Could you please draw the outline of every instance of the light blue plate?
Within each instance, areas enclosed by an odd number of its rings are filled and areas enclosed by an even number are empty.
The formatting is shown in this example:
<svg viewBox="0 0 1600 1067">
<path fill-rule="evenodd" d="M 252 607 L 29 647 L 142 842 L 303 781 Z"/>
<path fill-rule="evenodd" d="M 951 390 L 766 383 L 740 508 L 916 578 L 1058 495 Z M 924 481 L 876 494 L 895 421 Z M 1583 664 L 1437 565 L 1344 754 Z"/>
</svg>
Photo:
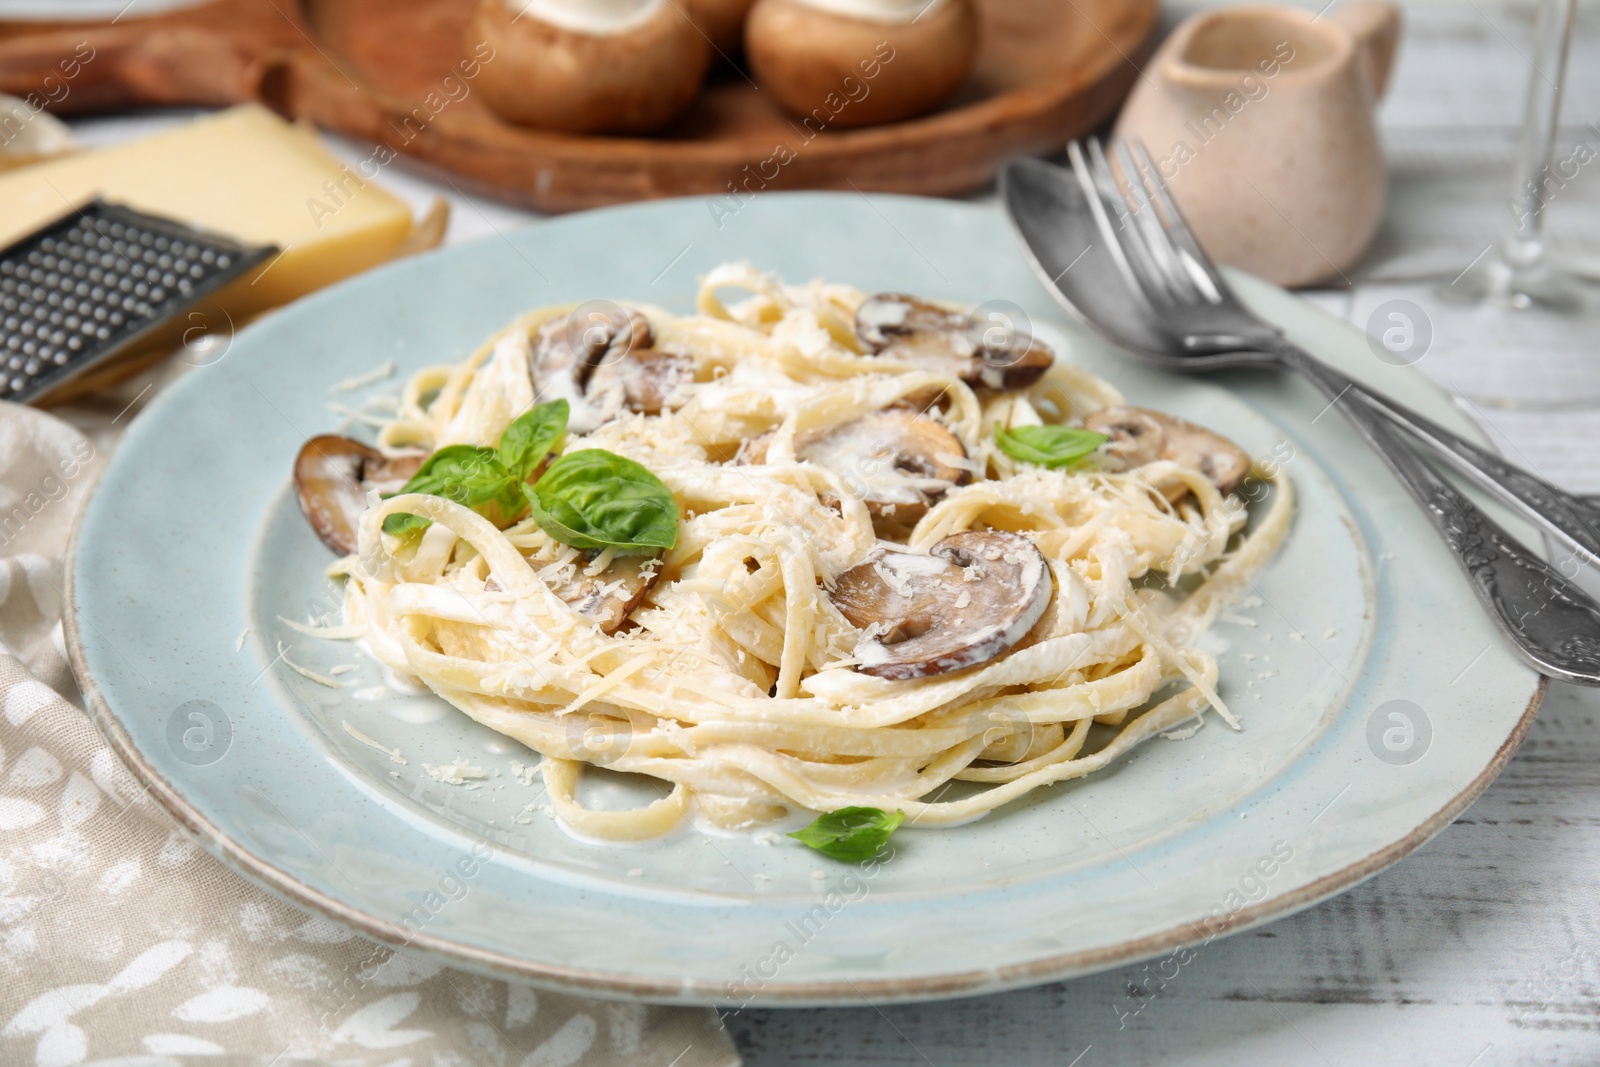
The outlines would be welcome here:
<svg viewBox="0 0 1600 1067">
<path fill-rule="evenodd" d="M 701 200 L 661 202 L 568 217 L 399 263 L 313 296 L 241 333 L 221 362 L 193 371 L 136 420 L 81 520 L 70 562 L 69 644 L 100 730 L 152 794 L 220 858 L 264 886 L 376 937 L 559 988 L 662 1001 L 833 1004 L 991 992 L 1149 957 L 1306 906 L 1390 865 L 1444 826 L 1493 779 L 1529 724 L 1543 687 L 1503 644 L 1423 517 L 1337 413 L 1297 380 L 1243 374 L 1211 384 L 1141 371 L 1068 322 L 1028 271 L 996 209 L 934 200 L 818 193 L 758 197 L 720 223 Z M 741 257 L 796 281 L 818 277 L 963 301 L 1014 300 L 1060 354 L 1115 382 L 1134 402 L 1173 411 L 1229 434 L 1254 456 L 1283 459 L 1301 497 L 1293 534 L 1233 618 L 1215 628 L 1224 694 L 1245 724 L 1234 734 L 1215 721 L 1181 744 L 1159 739 L 1091 779 L 1043 791 L 990 818 L 955 830 L 900 832 L 894 860 L 866 871 L 831 861 L 794 843 L 707 836 L 689 828 L 643 846 L 600 846 L 572 839 L 541 811 L 519 815 L 540 790 L 512 773 L 531 754 L 426 695 L 363 701 L 354 691 L 378 683 L 376 667 L 348 644 L 319 641 L 283 626 L 338 605 L 338 589 L 321 574 L 330 557 L 300 517 L 288 485 L 292 458 L 306 437 L 338 427 L 330 386 L 393 358 L 402 373 L 461 357 L 522 309 L 601 297 L 692 309 L 697 273 Z M 1376 360 L 1360 334 L 1288 294 L 1241 278 L 1243 294 L 1305 347 L 1468 434 L 1472 427 L 1416 374 Z M 461 757 L 493 773 L 478 789 L 438 784 L 422 768 Z M 304 679 L 277 660 L 280 640 L 295 662 L 320 670 L 360 662 L 337 692 Z M 632 786 L 598 780 L 596 802 L 626 803 Z M 344 723 L 406 757 L 404 766 L 353 737 Z"/>
</svg>

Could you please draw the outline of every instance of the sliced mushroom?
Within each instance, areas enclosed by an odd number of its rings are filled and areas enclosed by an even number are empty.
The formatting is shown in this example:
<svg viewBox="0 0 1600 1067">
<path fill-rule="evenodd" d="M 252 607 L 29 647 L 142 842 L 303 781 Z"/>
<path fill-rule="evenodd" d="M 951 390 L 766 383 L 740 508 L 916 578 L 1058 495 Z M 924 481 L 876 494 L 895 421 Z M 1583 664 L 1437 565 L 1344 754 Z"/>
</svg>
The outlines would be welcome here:
<svg viewBox="0 0 1600 1067">
<path fill-rule="evenodd" d="M 581 306 L 565 317 L 540 327 L 533 340 L 534 354 L 533 369 L 536 385 L 557 385 L 560 378 L 569 377 L 581 388 L 586 384 L 595 367 L 616 360 L 637 349 L 650 348 L 654 339 L 653 330 L 647 318 L 636 311 L 626 311 L 611 304 L 597 303 Z"/>
<path fill-rule="evenodd" d="M 919 678 L 973 666 L 1001 656 L 1024 638 L 1044 614 L 1054 591 L 1049 569 L 1037 547 L 1024 536 L 1004 531 L 968 531 L 943 538 L 926 555 L 891 549 L 877 549 L 862 563 L 839 575 L 829 597 L 850 623 L 867 630 L 855 648 L 858 671 L 894 681 Z"/>
<path fill-rule="evenodd" d="M 693 359 L 683 355 L 652 350 L 633 352 L 621 359 L 596 367 L 585 389 L 587 397 L 604 412 L 620 408 L 646 415 L 656 415 L 676 409 L 686 403 L 695 380 Z"/>
<path fill-rule="evenodd" d="M 742 443 L 734 459 L 734 463 L 740 465 L 764 465 L 767 461 L 767 456 L 770 445 L 775 436 L 775 431 L 767 431 Z"/>
<path fill-rule="evenodd" d="M 661 555 L 616 556 L 599 574 L 587 574 L 586 569 L 601 555 L 601 550 L 593 549 L 579 554 L 573 575 L 551 589 L 557 596 L 579 613 L 595 619 L 604 634 L 614 634 L 642 602 L 660 578 Z M 485 591 L 500 592 L 500 586 L 490 577 L 485 583 Z"/>
<path fill-rule="evenodd" d="M 1035 383 L 1054 362 L 1052 350 L 1025 331 L 993 329 L 968 315 L 907 295 L 886 293 L 869 297 L 857 310 L 855 324 L 857 337 L 869 351 L 913 363 L 935 372 L 952 374 L 972 386 L 999 389 L 1023 389 Z"/>
<path fill-rule="evenodd" d="M 294 471 L 297 498 L 302 510 L 318 537 L 332 550 L 344 556 L 356 551 L 359 519 L 367 507 L 367 493 L 373 490 L 385 495 L 399 492 L 421 465 L 426 455 L 419 452 L 388 456 L 358 441 L 339 435 L 321 435 L 308 440 L 297 456 Z"/>
<path fill-rule="evenodd" d="M 1094 413 L 1085 419 L 1085 428 L 1107 435 L 1102 461 L 1105 469 L 1117 472 L 1131 470 L 1162 459 L 1202 473 L 1225 495 L 1237 488 L 1252 467 L 1250 457 L 1233 442 L 1209 430 L 1168 414 L 1134 407 L 1113 407 Z M 1158 483 L 1157 487 L 1171 502 L 1180 499 L 1189 491 L 1181 482 Z"/>
<path fill-rule="evenodd" d="M 960 439 L 938 420 L 911 409 L 895 407 L 865 415 L 801 443 L 796 450 L 798 459 L 811 462 L 841 475 L 849 493 L 860 496 L 875 521 L 914 525 L 947 490 L 971 480 L 966 451 Z M 735 462 L 753 464 L 764 463 L 773 434 L 769 432 L 744 443 Z"/>
<path fill-rule="evenodd" d="M 540 328 L 533 341 L 534 351 L 532 367 L 536 399 L 541 402 L 562 398 L 569 400 L 569 430 L 585 434 L 625 410 L 652 416 L 674 409 L 686 402 L 694 380 L 694 362 L 688 356 L 654 350 L 654 334 L 648 320 L 636 311 L 625 311 L 613 305 L 600 304 L 579 308 L 566 318 Z"/>
</svg>

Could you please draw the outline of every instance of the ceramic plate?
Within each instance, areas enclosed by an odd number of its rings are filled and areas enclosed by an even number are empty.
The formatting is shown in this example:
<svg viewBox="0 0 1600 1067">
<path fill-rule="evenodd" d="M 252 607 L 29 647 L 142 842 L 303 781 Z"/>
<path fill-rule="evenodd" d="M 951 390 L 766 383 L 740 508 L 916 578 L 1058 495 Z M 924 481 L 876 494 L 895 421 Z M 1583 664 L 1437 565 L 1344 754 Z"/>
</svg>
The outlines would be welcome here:
<svg viewBox="0 0 1600 1067">
<path fill-rule="evenodd" d="M 309 298 L 241 333 L 220 361 L 193 371 L 136 420 L 82 517 L 70 563 L 69 644 L 100 730 L 155 797 L 219 857 L 260 884 L 374 937 L 563 989 L 675 1002 L 834 1004 L 992 992 L 1172 951 L 1307 906 L 1390 865 L 1449 823 L 1497 774 L 1529 724 L 1543 687 L 1499 638 L 1427 522 L 1338 414 L 1299 381 L 1250 373 L 1202 382 L 1140 370 L 1067 320 L 1030 274 L 996 208 L 908 198 L 802 193 L 757 197 L 731 218 L 691 199 L 580 214 L 396 264 Z M 604 297 L 692 309 L 697 273 L 741 257 L 797 281 L 817 277 L 950 299 L 1015 301 L 1060 354 L 1115 382 L 1131 399 L 1223 430 L 1251 453 L 1283 462 L 1301 497 L 1293 533 L 1246 599 L 1213 631 L 1225 695 L 1244 723 L 1236 734 L 1214 720 L 1187 741 L 1153 740 L 1117 765 L 955 830 L 900 832 L 894 860 L 862 871 L 796 845 L 680 831 L 640 846 L 597 846 L 570 837 L 534 805 L 540 789 L 515 773 L 531 754 L 426 695 L 361 700 L 378 671 L 352 646 L 309 638 L 278 621 L 324 614 L 340 601 L 322 572 L 330 558 L 298 513 L 287 475 L 304 438 L 340 426 L 333 385 L 393 359 L 402 373 L 461 356 L 526 307 Z M 1414 372 L 1380 362 L 1359 333 L 1285 293 L 1241 278 L 1241 292 L 1303 346 L 1468 434 L 1471 426 Z M 440 784 L 423 770 L 461 756 L 491 775 L 475 788 Z M 358 662 L 341 691 L 316 685 L 285 667 L 279 649 L 314 670 Z M 627 784 L 596 780 L 594 803 L 627 803 Z"/>
</svg>

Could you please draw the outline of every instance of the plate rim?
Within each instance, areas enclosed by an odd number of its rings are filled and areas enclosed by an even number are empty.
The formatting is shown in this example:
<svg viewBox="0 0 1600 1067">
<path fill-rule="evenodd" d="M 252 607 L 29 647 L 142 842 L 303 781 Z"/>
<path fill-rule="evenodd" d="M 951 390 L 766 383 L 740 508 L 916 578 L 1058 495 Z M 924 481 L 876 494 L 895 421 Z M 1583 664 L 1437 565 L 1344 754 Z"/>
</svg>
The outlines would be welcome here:
<svg viewBox="0 0 1600 1067">
<path fill-rule="evenodd" d="M 145 759 L 88 670 L 80 625 L 76 578 L 80 534 L 89 508 L 83 507 L 75 517 L 64 560 L 64 633 L 68 656 L 95 728 L 149 797 L 216 858 L 255 885 L 391 947 L 418 950 L 496 977 L 513 977 L 553 991 L 663 1003 L 722 1003 L 717 987 L 695 981 L 634 975 L 619 971 L 542 962 L 452 940 L 375 917 L 310 886 L 222 832 Z M 863 999 L 909 1002 L 993 993 L 1100 970 L 1149 957 L 1203 939 L 1235 933 L 1313 905 L 1359 883 L 1412 853 L 1453 821 L 1496 779 L 1522 742 L 1548 689 L 1548 678 L 1538 677 L 1525 707 L 1490 759 L 1461 790 L 1400 838 L 1316 880 L 1249 905 L 1229 915 L 1219 929 L 1214 920 L 1196 919 L 1116 944 L 1049 954 L 1025 962 L 907 977 L 802 980 L 769 985 L 758 999 L 761 1006 L 792 1007 L 839 1004 Z M 1295 303 L 1350 329 L 1352 325 L 1298 295 Z M 1412 367 L 1409 376 L 1419 386 L 1442 396 L 1444 391 Z M 932 200 L 888 194 L 891 199 Z"/>
<path fill-rule="evenodd" d="M 806 1007 L 858 997 L 898 1001 L 926 1001 L 1007 990 L 1088 973 L 1154 956 L 1197 940 L 1234 934 L 1273 919 L 1298 912 L 1370 878 L 1415 851 L 1452 822 L 1497 778 L 1526 735 L 1547 692 L 1549 679 L 1541 675 L 1520 719 L 1490 761 L 1466 787 L 1403 838 L 1309 884 L 1249 906 L 1227 917 L 1220 928 L 1200 919 L 1117 945 L 1050 955 L 1022 964 L 910 978 L 793 981 L 768 988 L 760 999 L 762 1007 Z M 503 977 L 513 976 L 557 992 L 581 991 L 611 999 L 634 999 L 660 1003 L 681 1003 L 697 989 L 694 984 L 534 962 L 512 955 L 464 945 L 372 917 L 306 885 L 220 832 L 142 758 L 84 666 L 78 632 L 73 561 L 77 548 L 78 525 L 75 521 L 66 558 L 64 625 L 69 657 L 95 725 L 110 748 L 162 809 L 224 864 L 254 884 L 394 948 L 420 950 Z"/>
</svg>

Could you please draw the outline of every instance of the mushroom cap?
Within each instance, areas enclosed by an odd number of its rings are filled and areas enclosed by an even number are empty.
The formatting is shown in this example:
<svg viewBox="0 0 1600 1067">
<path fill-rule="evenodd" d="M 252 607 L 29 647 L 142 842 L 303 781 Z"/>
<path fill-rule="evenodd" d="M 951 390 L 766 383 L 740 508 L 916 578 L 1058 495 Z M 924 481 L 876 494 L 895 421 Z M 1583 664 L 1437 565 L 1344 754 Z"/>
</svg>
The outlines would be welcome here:
<svg viewBox="0 0 1600 1067">
<path fill-rule="evenodd" d="M 1026 331 L 992 331 L 965 313 L 905 294 L 882 293 L 870 297 L 857 308 L 855 323 L 856 335 L 867 351 L 912 363 L 928 370 L 960 378 L 970 386 L 997 389 L 1021 389 L 1033 385 L 1055 361 L 1051 349 Z"/>
<path fill-rule="evenodd" d="M 1044 615 L 1054 590 L 1049 568 L 1035 544 L 1020 534 L 994 530 L 961 532 L 938 541 L 927 555 L 886 548 L 875 550 L 864 562 L 838 575 L 830 594 L 831 601 L 851 623 L 866 630 L 856 649 L 858 671 L 891 680 L 920 678 L 974 666 L 1005 654 L 1026 636 Z"/>
<path fill-rule="evenodd" d="M 542 18 L 534 11 L 517 11 L 505 0 L 481 0 L 465 32 L 469 51 L 483 41 L 495 50 L 493 61 L 484 63 L 476 82 L 489 105 L 502 117 L 524 125 L 572 133 L 647 133 L 665 126 L 685 110 L 698 94 L 711 58 L 711 47 L 702 33 L 676 3 L 662 1 L 646 17 L 615 32 L 582 32 Z"/>
<path fill-rule="evenodd" d="M 1201 473 L 1226 496 L 1241 483 L 1252 467 L 1250 457 L 1229 439 L 1173 415 L 1135 407 L 1112 407 L 1097 412 L 1085 418 L 1085 428 L 1107 435 L 1102 462 L 1105 469 L 1117 472 L 1131 470 L 1159 460 L 1166 460 Z M 1189 491 L 1182 484 L 1162 485 L 1158 486 L 1170 500 L 1176 501 Z"/>
<path fill-rule="evenodd" d="M 745 23 L 745 47 L 756 82 L 776 97 L 780 104 L 816 130 L 876 125 L 910 118 L 935 109 L 965 81 L 976 55 L 979 31 L 973 0 L 936 0 L 915 20 L 891 20 L 847 15 L 799 0 L 756 0 Z"/>
<path fill-rule="evenodd" d="M 709 39 L 715 51 L 723 57 L 732 57 L 742 48 L 745 21 L 754 0 L 685 0 L 685 6 L 690 16 Z"/>
<path fill-rule="evenodd" d="M 971 471 L 962 441 L 937 419 L 910 408 L 894 407 L 871 413 L 837 426 L 797 445 L 796 458 L 825 468 L 843 477 L 847 492 L 861 499 L 875 522 L 913 526 L 947 490 L 970 481 Z M 773 431 L 744 442 L 734 461 L 741 464 L 765 464 Z"/>
<path fill-rule="evenodd" d="M 352 438 L 332 434 L 315 436 L 304 443 L 293 466 L 297 500 L 305 516 L 320 539 L 332 550 L 344 556 L 356 551 L 360 517 L 367 508 L 368 491 L 390 494 L 400 491 L 426 458 L 423 453 L 409 453 L 390 457 Z"/>
</svg>

